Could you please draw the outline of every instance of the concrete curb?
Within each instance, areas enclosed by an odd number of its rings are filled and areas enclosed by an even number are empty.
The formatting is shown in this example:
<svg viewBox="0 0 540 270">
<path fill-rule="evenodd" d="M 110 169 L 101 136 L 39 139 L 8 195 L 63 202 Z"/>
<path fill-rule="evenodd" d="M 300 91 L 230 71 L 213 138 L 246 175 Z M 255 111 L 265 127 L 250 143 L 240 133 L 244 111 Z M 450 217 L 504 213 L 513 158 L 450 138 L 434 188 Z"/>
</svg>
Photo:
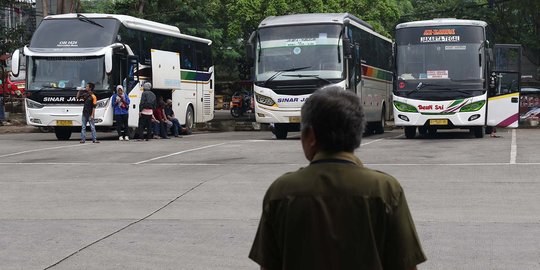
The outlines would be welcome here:
<svg viewBox="0 0 540 270">
<path fill-rule="evenodd" d="M 0 126 L 0 134 L 13 133 L 31 133 L 40 132 L 39 128 L 33 126 L 23 125 L 6 125 L 5 122 L 3 126 Z"/>
</svg>

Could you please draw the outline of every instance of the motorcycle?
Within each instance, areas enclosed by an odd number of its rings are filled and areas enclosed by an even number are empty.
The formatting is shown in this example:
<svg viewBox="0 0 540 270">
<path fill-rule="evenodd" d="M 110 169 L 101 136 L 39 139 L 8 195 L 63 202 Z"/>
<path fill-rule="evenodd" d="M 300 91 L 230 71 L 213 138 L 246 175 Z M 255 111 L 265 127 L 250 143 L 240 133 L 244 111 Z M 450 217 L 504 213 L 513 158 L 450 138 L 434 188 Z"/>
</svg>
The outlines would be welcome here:
<svg viewBox="0 0 540 270">
<path fill-rule="evenodd" d="M 250 93 L 244 90 L 242 91 L 238 91 L 233 94 L 231 99 L 230 108 L 231 115 L 235 118 L 245 115 L 243 114 L 249 111 L 253 111 L 253 101 L 252 97 Z"/>
</svg>

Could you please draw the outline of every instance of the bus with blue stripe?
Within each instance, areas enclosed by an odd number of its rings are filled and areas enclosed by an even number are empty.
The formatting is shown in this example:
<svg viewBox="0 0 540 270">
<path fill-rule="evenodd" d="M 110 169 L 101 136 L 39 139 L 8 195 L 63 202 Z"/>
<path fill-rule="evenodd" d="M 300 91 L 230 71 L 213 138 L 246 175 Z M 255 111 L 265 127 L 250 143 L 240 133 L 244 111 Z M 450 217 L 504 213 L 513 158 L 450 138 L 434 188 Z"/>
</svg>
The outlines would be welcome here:
<svg viewBox="0 0 540 270">
<path fill-rule="evenodd" d="M 290 131 L 299 131 L 301 105 L 316 90 L 327 85 L 337 85 L 348 91 L 354 92 L 362 101 L 368 125 L 366 133 L 383 133 L 386 122 L 392 117 L 391 95 L 393 80 L 392 64 L 393 60 L 391 40 L 378 33 L 367 23 L 349 13 L 321 13 L 317 14 L 298 14 L 282 16 L 272 16 L 265 19 L 259 24 L 258 29 L 250 36 L 247 55 L 254 61 L 254 75 L 253 73 L 256 122 L 273 125 L 273 131 L 277 139 L 285 139 Z"/>
<path fill-rule="evenodd" d="M 183 34 L 177 27 L 124 15 L 98 14 L 63 14 L 45 17 L 33 35 L 30 44 L 14 52 L 12 62 L 12 73 L 17 76 L 23 57 L 26 61 L 26 124 L 42 127 L 54 127 L 56 137 L 60 140 L 69 140 L 72 132 L 80 129 L 83 103 L 75 98 L 78 89 L 91 81 L 95 86 L 94 92 L 98 99 L 95 111 L 95 127 L 110 127 L 114 124 L 111 100 L 117 85 L 123 85 L 131 101 L 129 108 L 129 127 L 134 128 L 138 126 L 139 103 L 142 92 L 142 85 L 146 82 L 151 82 L 156 95 L 173 101 L 173 112 L 189 134 L 196 123 L 206 122 L 214 118 L 214 68 L 211 55 L 211 40 Z"/>
</svg>

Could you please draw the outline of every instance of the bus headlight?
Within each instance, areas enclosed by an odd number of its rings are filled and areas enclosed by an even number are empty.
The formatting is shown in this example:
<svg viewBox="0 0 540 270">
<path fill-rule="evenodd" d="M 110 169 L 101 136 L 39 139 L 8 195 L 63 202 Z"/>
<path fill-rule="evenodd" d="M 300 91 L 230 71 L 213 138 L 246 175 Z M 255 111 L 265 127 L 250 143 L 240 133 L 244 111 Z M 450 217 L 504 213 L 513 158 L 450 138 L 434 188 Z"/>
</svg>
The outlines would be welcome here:
<svg viewBox="0 0 540 270">
<path fill-rule="evenodd" d="M 402 112 L 418 112 L 416 108 L 414 106 L 400 102 L 396 101 L 393 102 L 396 109 Z"/>
<path fill-rule="evenodd" d="M 275 103 L 272 98 L 268 97 L 263 95 L 255 94 L 256 98 L 256 101 L 261 104 L 269 106 L 273 106 Z"/>
<path fill-rule="evenodd" d="M 463 106 L 460 110 L 460 112 L 471 112 L 480 110 L 484 105 L 485 104 L 485 100 L 483 100 L 481 101 L 473 102 L 473 103 Z"/>
<path fill-rule="evenodd" d="M 27 108 L 35 109 L 39 109 L 44 107 L 44 105 L 40 103 L 39 103 L 27 98 L 26 100 L 26 104 Z"/>
<path fill-rule="evenodd" d="M 108 98 L 106 99 L 101 100 L 96 103 L 96 108 L 103 108 L 107 107 L 109 99 Z"/>
</svg>

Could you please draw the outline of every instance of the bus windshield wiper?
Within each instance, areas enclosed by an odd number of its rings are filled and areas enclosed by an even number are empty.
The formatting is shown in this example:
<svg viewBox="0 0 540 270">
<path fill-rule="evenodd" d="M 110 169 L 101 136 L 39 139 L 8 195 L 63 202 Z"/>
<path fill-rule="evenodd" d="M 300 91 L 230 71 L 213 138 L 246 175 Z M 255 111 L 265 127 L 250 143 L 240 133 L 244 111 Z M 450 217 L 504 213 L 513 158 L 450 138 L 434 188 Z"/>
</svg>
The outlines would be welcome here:
<svg viewBox="0 0 540 270">
<path fill-rule="evenodd" d="M 81 14 L 77 14 L 77 18 L 81 21 L 85 22 L 98 26 L 102 28 L 104 28 L 104 26 L 96 22 Z"/>
<path fill-rule="evenodd" d="M 311 78 L 315 78 L 321 80 L 330 84 L 332 84 L 332 82 L 330 80 L 323 78 L 318 75 L 298 74 L 293 74 L 289 75 L 282 75 L 285 77 L 291 77 L 304 78 L 308 77 Z"/>
<path fill-rule="evenodd" d="M 279 70 L 265 81 L 263 85 L 264 86 L 265 86 L 271 81 L 284 72 L 288 72 L 297 71 L 309 68 L 312 66 L 304 66 L 306 67 L 290 68 L 292 69 Z"/>
<path fill-rule="evenodd" d="M 406 98 L 407 97 L 413 93 L 420 91 L 421 89 L 427 86 L 439 86 L 439 85 L 423 83 L 424 82 L 419 82 L 419 83 L 415 89 L 406 94 Z"/>
</svg>

